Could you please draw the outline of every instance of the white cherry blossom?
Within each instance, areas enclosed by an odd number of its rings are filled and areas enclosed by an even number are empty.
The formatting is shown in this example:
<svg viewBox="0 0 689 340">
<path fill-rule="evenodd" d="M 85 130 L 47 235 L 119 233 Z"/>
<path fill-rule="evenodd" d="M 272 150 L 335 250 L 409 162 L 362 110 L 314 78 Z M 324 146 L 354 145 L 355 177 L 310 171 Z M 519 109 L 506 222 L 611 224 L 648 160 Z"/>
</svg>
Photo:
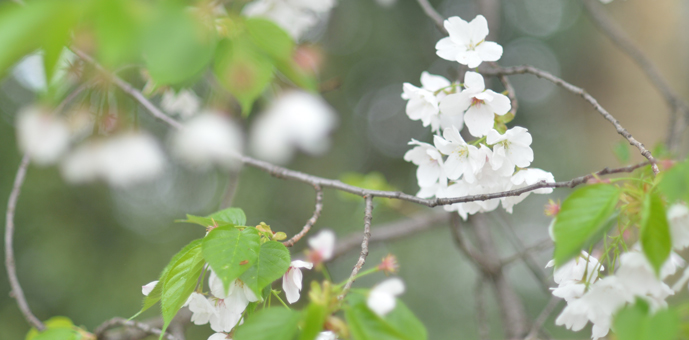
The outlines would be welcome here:
<svg viewBox="0 0 689 340">
<path fill-rule="evenodd" d="M 309 262 L 299 260 L 291 261 L 291 264 L 287 271 L 283 276 L 282 281 L 282 286 L 286 296 L 288 303 L 292 304 L 293 303 L 298 301 L 300 297 L 300 293 L 302 286 L 303 275 L 300 268 L 313 269 L 313 264 Z"/>
<path fill-rule="evenodd" d="M 677 203 L 669 207 L 667 213 L 667 217 L 671 232 L 673 247 L 676 250 L 681 250 L 689 246 L 689 209 L 685 204 Z"/>
<path fill-rule="evenodd" d="M 251 144 L 253 152 L 260 158 L 273 163 L 284 164 L 292 158 L 296 150 L 299 149 L 311 155 L 319 155 L 325 152 L 329 147 L 329 134 L 337 124 L 337 116 L 332 107 L 319 96 L 309 93 L 295 90 L 284 93 L 273 101 L 270 107 L 253 122 L 251 134 Z"/>
<path fill-rule="evenodd" d="M 167 113 L 177 115 L 184 120 L 188 119 L 195 115 L 200 110 L 200 100 L 192 90 L 188 89 L 184 89 L 176 93 L 172 90 L 168 90 L 164 92 L 161 101 L 161 106 Z"/>
<path fill-rule="evenodd" d="M 412 141 L 408 144 L 417 146 L 410 150 L 404 155 L 404 160 L 412 163 L 418 166 L 417 171 L 417 177 L 418 183 L 421 188 L 431 187 L 437 183 L 443 175 L 443 160 L 442 156 L 435 146 L 412 139 Z"/>
<path fill-rule="evenodd" d="M 153 289 L 154 289 L 158 282 L 157 280 L 155 281 L 153 281 L 147 284 L 142 286 L 142 293 L 144 296 L 148 296 Z"/>
<path fill-rule="evenodd" d="M 479 73 L 473 72 L 466 72 L 464 82 L 465 90 L 459 93 L 449 95 L 444 99 L 443 104 L 444 110 L 454 112 L 464 112 L 464 122 L 472 136 L 479 137 L 485 136 L 494 126 L 494 115 L 505 115 L 511 108 L 511 104 L 508 97 L 485 88 L 485 83 L 483 78 Z"/>
<path fill-rule="evenodd" d="M 616 312 L 627 303 L 633 301 L 634 297 L 629 291 L 627 291 L 619 278 L 615 276 L 609 276 L 597 281 L 591 285 L 589 291 L 584 294 L 581 298 L 569 301 L 567 306 L 563 310 L 556 320 L 556 325 L 563 325 L 574 331 L 580 331 L 589 321 L 593 324 L 592 333 L 592 339 L 596 340 L 606 335 L 609 331 L 614 313 Z"/>
<path fill-rule="evenodd" d="M 406 107 L 406 113 L 411 120 L 420 120 L 425 128 L 430 125 L 433 131 L 437 131 L 442 128 L 446 128 L 454 125 L 461 129 L 463 125 L 463 111 L 452 110 L 452 106 L 445 111 L 443 104 L 443 99 L 447 96 L 446 92 L 452 86 L 451 82 L 442 76 L 434 75 L 424 71 L 421 76 L 421 88 L 415 86 L 409 83 L 403 83 L 403 89 L 402 98 L 408 101 Z"/>
<path fill-rule="evenodd" d="M 548 183 L 555 182 L 554 176 L 549 172 L 536 168 L 529 168 L 527 169 L 521 169 L 513 175 L 510 179 L 511 184 L 507 188 L 507 190 L 512 190 L 521 188 L 538 183 L 539 182 L 544 181 Z M 513 206 L 521 202 L 532 193 L 539 194 L 547 194 L 552 193 L 553 188 L 542 188 L 527 192 L 517 196 L 501 197 L 502 207 L 508 212 L 512 214 Z"/>
<path fill-rule="evenodd" d="M 438 56 L 446 60 L 456 61 L 473 69 L 477 67 L 484 61 L 498 61 L 502 55 L 503 51 L 501 46 L 494 42 L 484 41 L 489 32 L 487 20 L 482 15 L 478 15 L 471 22 L 467 22 L 456 16 L 451 17 L 444 21 L 444 26 L 450 36 L 439 40 L 436 46 Z"/>
<path fill-rule="evenodd" d="M 241 130 L 234 122 L 219 113 L 211 112 L 204 112 L 186 122 L 183 128 L 172 133 L 171 146 L 173 154 L 187 165 L 199 169 L 207 169 L 213 165 L 217 165 L 227 168 L 236 168 L 242 165 L 238 158 L 243 148 L 243 138 Z"/>
<path fill-rule="evenodd" d="M 444 130 L 443 137 L 436 135 L 434 138 L 435 147 L 443 154 L 448 156 L 444 163 L 443 168 L 448 178 L 454 180 L 458 179 L 463 175 L 467 182 L 472 183 L 476 181 L 475 174 L 482 168 L 485 163 L 486 158 L 484 154 L 480 152 L 478 148 L 472 145 L 467 144 L 461 136 L 456 126 Z"/>
<path fill-rule="evenodd" d="M 504 167 L 511 169 L 507 172 L 512 173 L 515 165 L 523 169 L 530 165 L 534 158 L 534 154 L 530 146 L 532 142 L 532 138 L 527 129 L 519 126 L 508 130 L 502 135 L 494 129 L 489 130 L 487 134 L 486 141 L 488 144 L 493 145 L 493 156 L 491 159 L 491 165 L 494 170 Z"/>
<path fill-rule="evenodd" d="M 197 325 L 203 325 L 209 323 L 211 317 L 217 317 L 218 311 L 214 305 L 203 295 L 196 292 L 192 292 L 188 305 L 189 308 L 192 313 L 191 321 Z"/>
<path fill-rule="evenodd" d="M 211 335 L 207 340 L 231 340 L 227 334 L 223 333 L 215 333 Z"/>
<path fill-rule="evenodd" d="M 330 260 L 333 255 L 335 244 L 335 232 L 326 229 L 321 231 L 314 236 L 308 239 L 308 244 L 311 249 L 310 259 L 311 259 L 313 263 L 318 263 Z"/>
<path fill-rule="evenodd" d="M 24 153 L 28 154 L 32 161 L 38 165 L 49 165 L 54 163 L 67 151 L 70 140 L 70 132 L 67 123 L 61 118 L 39 107 L 33 106 L 23 108 L 18 114 L 17 119 L 17 134 L 19 147 Z"/>
<path fill-rule="evenodd" d="M 396 297 L 400 295 L 404 292 L 405 288 L 403 281 L 398 278 L 390 278 L 375 286 L 369 293 L 367 300 L 367 306 L 374 312 L 381 317 L 393 310 L 396 304 Z"/>
<path fill-rule="evenodd" d="M 248 304 L 260 300 L 251 289 L 239 279 L 236 279 L 230 283 L 229 288 L 226 290 L 222 281 L 212 270 L 208 281 L 211 292 L 216 298 L 224 300 L 225 303 L 231 311 L 238 313 L 242 313 Z"/>
</svg>

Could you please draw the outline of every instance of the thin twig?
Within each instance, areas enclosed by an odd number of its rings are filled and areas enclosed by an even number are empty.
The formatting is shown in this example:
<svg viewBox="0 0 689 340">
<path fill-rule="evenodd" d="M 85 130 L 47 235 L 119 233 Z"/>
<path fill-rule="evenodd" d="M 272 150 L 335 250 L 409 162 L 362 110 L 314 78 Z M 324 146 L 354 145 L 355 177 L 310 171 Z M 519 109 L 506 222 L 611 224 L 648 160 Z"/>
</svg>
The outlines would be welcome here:
<svg viewBox="0 0 689 340">
<path fill-rule="evenodd" d="M 112 328 L 118 327 L 120 326 L 134 328 L 138 329 L 148 334 L 160 336 L 163 333 L 161 329 L 156 328 L 144 323 L 131 320 L 127 320 L 123 318 L 116 317 L 105 322 L 98 326 L 94 332 L 98 340 L 99 339 L 103 339 L 106 331 Z M 179 340 L 171 334 L 165 332 L 164 338 L 170 340 Z"/>
<path fill-rule="evenodd" d="M 518 109 L 519 105 L 515 90 L 508 78 L 508 77 L 503 75 L 498 77 L 498 78 L 504 86 L 511 103 L 511 107 L 509 112 L 516 116 L 516 113 Z"/>
<path fill-rule="evenodd" d="M 444 20 L 442 16 L 432 7 L 428 0 L 417 0 L 417 1 L 427 16 L 432 19 L 438 30 L 442 32 L 443 34 L 447 35 L 448 33 L 443 24 Z"/>
<path fill-rule="evenodd" d="M 323 192 L 321 187 L 315 184 L 314 188 L 316 192 L 316 199 L 315 208 L 312 217 L 309 219 L 300 232 L 295 235 L 290 239 L 284 242 L 283 241 L 283 245 L 290 247 L 300 240 L 303 236 L 307 234 L 312 227 L 317 221 L 321 214 L 323 206 Z"/>
<path fill-rule="evenodd" d="M 13 246 L 14 224 L 14 218 L 16 206 L 30 161 L 28 154 L 24 154 L 16 174 L 13 188 L 9 197 L 6 215 L 5 242 L 5 263 L 12 292 L 11 294 L 15 299 L 25 319 L 34 327 L 42 332 L 45 328 L 44 324 L 33 314 L 27 302 L 17 276 Z"/>
<path fill-rule="evenodd" d="M 604 12 L 600 5 L 594 0 L 582 0 L 584 6 L 593 22 L 604 35 L 605 35 L 638 65 L 661 95 L 670 108 L 670 122 L 668 128 L 667 142 L 670 149 L 674 149 L 679 141 L 683 132 L 686 127 L 686 123 L 676 125 L 678 113 L 682 113 L 686 122 L 689 118 L 689 106 L 671 87 L 654 64 L 632 41 Z"/>
<path fill-rule="evenodd" d="M 538 281 L 544 291 L 548 294 L 550 294 L 550 282 L 543 270 L 543 266 L 538 264 L 532 257 L 532 251 L 545 247 L 550 247 L 553 243 L 549 238 L 544 240 L 539 244 L 533 247 L 529 248 L 526 247 L 519 237 L 513 225 L 504 216 L 503 212 L 499 212 L 490 215 L 504 228 L 505 232 L 504 234 L 517 250 L 517 254 L 514 255 L 515 259 L 522 259 L 527 267 Z M 502 261 L 502 265 L 504 266 L 511 262 L 512 258 L 507 259 Z"/>
<path fill-rule="evenodd" d="M 99 64 L 89 55 L 77 49 L 73 49 L 74 53 L 87 62 L 93 65 L 101 72 L 109 77 L 113 83 L 123 91 L 132 97 L 151 113 L 155 117 L 161 120 L 171 126 L 177 129 L 182 129 L 182 124 L 173 119 L 159 109 L 153 104 L 139 91 L 131 85 L 103 67 Z"/>
<path fill-rule="evenodd" d="M 518 66 L 502 68 L 485 69 L 481 70 L 482 74 L 490 76 L 498 76 L 522 74 L 532 74 L 540 78 L 550 81 L 559 86 L 571 92 L 580 96 L 592 105 L 594 109 L 598 112 L 615 127 L 616 131 L 628 141 L 632 145 L 639 149 L 640 153 L 651 162 L 653 170 L 655 174 L 659 173 L 657 162 L 650 152 L 646 149 L 644 145 L 638 141 L 605 109 L 599 104 L 597 100 L 583 89 L 573 85 L 547 72 L 528 65 Z"/>
<path fill-rule="evenodd" d="M 361 245 L 361 251 L 360 256 L 351 273 L 343 289 L 343 293 L 338 297 L 342 300 L 349 290 L 356 279 L 356 276 L 359 272 L 363 266 L 368 255 L 369 251 L 368 246 L 371 235 L 371 226 L 373 206 L 373 195 L 364 196 L 365 202 L 364 229 L 364 234 Z"/>
<path fill-rule="evenodd" d="M 560 298 L 553 296 L 549 301 L 535 320 L 528 335 L 527 334 L 526 340 L 537 339 L 537 334 L 538 334 L 548 318 L 552 313 L 555 309 L 561 300 Z"/>
<path fill-rule="evenodd" d="M 435 211 L 417 214 L 394 222 L 372 227 L 371 236 L 369 239 L 369 245 L 376 242 L 383 242 L 391 241 L 417 234 L 417 233 L 429 230 L 435 227 L 443 225 L 448 222 L 451 214 L 441 209 Z M 345 238 L 339 238 L 334 252 L 333 259 L 341 256 L 360 245 L 363 239 L 363 235 L 359 232 L 355 232 Z"/>
<path fill-rule="evenodd" d="M 549 239 L 545 239 L 541 241 L 530 247 L 525 248 L 522 250 L 507 258 L 501 260 L 501 265 L 504 266 L 508 265 L 516 261 L 524 259 L 531 254 L 535 252 L 539 252 L 540 251 L 549 249 L 553 247 L 553 241 Z"/>
</svg>

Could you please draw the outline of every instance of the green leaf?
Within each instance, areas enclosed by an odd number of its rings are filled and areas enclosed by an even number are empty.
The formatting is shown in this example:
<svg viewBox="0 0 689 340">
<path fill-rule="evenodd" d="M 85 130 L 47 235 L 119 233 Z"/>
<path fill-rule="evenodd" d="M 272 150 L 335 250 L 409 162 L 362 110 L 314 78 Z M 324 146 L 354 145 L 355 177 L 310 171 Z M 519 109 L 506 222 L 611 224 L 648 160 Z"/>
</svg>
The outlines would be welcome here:
<svg viewBox="0 0 689 340">
<path fill-rule="evenodd" d="M 47 81 L 51 81 L 65 47 L 69 42 L 72 28 L 76 25 L 79 17 L 79 9 L 73 1 L 66 1 L 59 7 L 59 11 L 53 14 L 49 29 L 44 32 L 42 36 L 43 41 L 42 45 L 44 52 L 43 56 L 44 68 Z"/>
<path fill-rule="evenodd" d="M 270 284 L 284 275 L 290 265 L 290 255 L 288 250 L 282 243 L 274 241 L 269 241 L 260 245 L 258 256 L 256 262 L 239 277 L 257 296 L 260 296 L 262 289 Z"/>
<path fill-rule="evenodd" d="M 143 38 L 143 50 L 147 68 L 152 78 L 159 84 L 177 84 L 187 81 L 201 73 L 211 60 L 216 47 L 216 38 L 212 31 L 206 27 L 189 11 L 181 7 L 173 7 L 170 2 L 162 2 L 153 23 L 147 28 Z"/>
<path fill-rule="evenodd" d="M 642 248 L 646 257 L 655 269 L 658 276 L 660 269 L 670 255 L 672 248 L 672 244 L 670 230 L 662 198 L 657 193 L 653 192 L 646 196 L 642 212 L 641 233 L 641 240 Z"/>
<path fill-rule="evenodd" d="M 678 200 L 683 200 L 689 203 L 689 161 L 684 161 L 673 166 L 671 169 L 664 173 L 658 188 L 668 199 L 669 203 L 673 203 Z"/>
<path fill-rule="evenodd" d="M 94 15 L 94 28 L 98 43 L 97 48 L 97 56 L 99 61 L 107 67 L 114 67 L 126 62 L 134 59 L 141 44 L 141 34 L 143 26 L 141 8 L 142 4 L 140 2 L 128 0 L 102 0 L 97 2 Z"/>
<path fill-rule="evenodd" d="M 250 18 L 245 21 L 245 27 L 251 41 L 264 52 L 276 60 L 291 60 L 294 47 L 294 43 L 288 33 L 286 32 L 271 20 L 259 18 Z"/>
<path fill-rule="evenodd" d="M 358 340 L 422 340 L 427 339 L 427 331 L 423 325 L 400 300 L 397 300 L 395 309 L 382 318 L 376 314 L 367 307 L 365 299 L 360 296 L 349 299 L 350 307 L 345 309 L 345 317 L 349 326 L 353 339 Z"/>
<path fill-rule="evenodd" d="M 44 322 L 47 330 L 41 333 L 36 328 L 32 327 L 25 337 L 25 340 L 56 339 L 73 339 L 68 337 L 64 338 L 57 337 L 55 336 L 66 335 L 65 329 L 66 330 L 75 337 L 76 331 L 73 331 L 75 327 L 73 323 L 69 318 L 62 316 L 56 316 L 51 318 Z M 56 330 L 63 330 L 60 332 L 51 332 Z M 47 331 L 51 331 L 50 333 Z M 56 335 L 49 335 L 54 334 Z"/>
<path fill-rule="evenodd" d="M 223 282 L 225 290 L 228 290 L 231 283 L 239 277 L 256 263 L 258 257 L 260 236 L 255 228 L 247 228 L 241 231 L 233 227 L 226 227 L 214 228 L 203 240 L 203 256 L 210 265 L 212 269 Z"/>
<path fill-rule="evenodd" d="M 239 226 L 244 226 L 246 223 L 246 216 L 242 209 L 238 208 L 229 208 L 219 211 L 206 217 L 217 221 L 224 222 Z"/>
<path fill-rule="evenodd" d="M 47 0 L 28 2 L 25 6 L 21 6 L 11 3 L 7 3 L 0 7 L 0 73 L 4 73 L 7 69 L 28 53 L 32 52 L 42 46 L 49 38 L 53 38 L 53 34 L 47 34 L 53 29 L 51 26 L 54 21 L 61 21 L 55 17 L 58 17 L 71 8 L 70 1 L 58 1 Z M 64 2 L 65 8 L 62 8 Z"/>
<path fill-rule="evenodd" d="M 77 340 L 78 334 L 76 330 L 69 328 L 52 328 L 40 333 L 31 339 L 36 340 Z"/>
<path fill-rule="evenodd" d="M 302 313 L 302 325 L 301 332 L 298 338 L 300 340 L 315 340 L 322 330 L 328 314 L 326 306 L 312 302 L 308 306 Z"/>
<path fill-rule="evenodd" d="M 620 163 L 625 164 L 629 162 L 630 156 L 629 144 L 625 141 L 619 141 L 619 142 L 615 144 L 613 150 L 615 155 L 620 162 Z"/>
<path fill-rule="evenodd" d="M 130 320 L 135 318 L 148 309 L 154 305 L 161 299 L 163 288 L 163 284 L 160 282 L 164 282 L 169 272 L 174 265 L 179 261 L 181 257 L 190 252 L 194 247 L 198 247 L 198 243 L 203 240 L 199 239 L 193 241 L 185 246 L 181 251 L 174 255 L 170 261 L 163 270 L 160 275 L 158 279 L 158 283 L 150 293 L 144 299 L 142 309 L 137 313 L 134 316 L 130 317 Z"/>
<path fill-rule="evenodd" d="M 561 209 L 556 218 L 553 228 L 555 243 L 554 257 L 556 266 L 560 266 L 580 252 L 582 248 L 598 241 L 602 235 L 615 222 L 611 218 L 614 212 L 619 197 L 620 191 L 616 186 L 607 184 L 595 184 L 576 189 L 562 204 Z"/>
<path fill-rule="evenodd" d="M 651 312 L 647 302 L 637 297 L 636 305 L 631 305 L 618 312 L 614 319 L 614 330 L 619 340 L 675 340 L 679 334 L 679 319 L 675 310 L 666 309 L 660 310 L 653 314 Z"/>
<path fill-rule="evenodd" d="M 300 313 L 281 307 L 273 307 L 259 311 L 246 320 L 243 325 L 237 327 L 233 340 L 291 340 L 296 336 Z"/>
<path fill-rule="evenodd" d="M 182 253 L 170 267 L 163 280 L 155 286 L 162 286 L 161 302 L 162 314 L 164 322 L 163 333 L 178 311 L 186 301 L 193 291 L 198 281 L 205 263 L 202 253 L 202 240 L 199 239 L 191 242 L 187 248 L 185 246 L 186 252 Z"/>
<path fill-rule="evenodd" d="M 242 111 L 245 116 L 249 114 L 255 100 L 259 97 L 266 87 L 272 81 L 274 66 L 270 58 L 261 51 L 247 38 L 243 36 L 239 36 L 231 41 L 225 41 L 218 49 L 214 70 L 216 76 L 219 82 L 235 97 L 242 107 Z"/>
</svg>

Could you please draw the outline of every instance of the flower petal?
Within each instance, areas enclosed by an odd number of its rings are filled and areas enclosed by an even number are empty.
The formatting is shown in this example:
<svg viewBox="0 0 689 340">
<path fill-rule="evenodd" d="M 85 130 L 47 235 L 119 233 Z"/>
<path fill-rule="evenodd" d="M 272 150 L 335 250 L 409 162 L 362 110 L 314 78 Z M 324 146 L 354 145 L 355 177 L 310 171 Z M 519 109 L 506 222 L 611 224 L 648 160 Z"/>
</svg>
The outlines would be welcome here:
<svg viewBox="0 0 689 340">
<path fill-rule="evenodd" d="M 484 41 L 478 45 L 475 49 L 478 55 L 483 61 L 487 61 L 491 62 L 499 60 L 503 54 L 503 50 L 502 46 L 494 42 Z"/>
</svg>

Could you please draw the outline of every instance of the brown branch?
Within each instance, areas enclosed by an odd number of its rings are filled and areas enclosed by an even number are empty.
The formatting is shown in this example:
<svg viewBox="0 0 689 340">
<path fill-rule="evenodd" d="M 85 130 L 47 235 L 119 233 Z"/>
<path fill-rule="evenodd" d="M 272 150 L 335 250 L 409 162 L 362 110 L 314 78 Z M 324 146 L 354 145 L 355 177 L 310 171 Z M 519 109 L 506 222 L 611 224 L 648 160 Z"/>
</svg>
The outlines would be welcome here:
<svg viewBox="0 0 689 340">
<path fill-rule="evenodd" d="M 474 295 L 476 313 L 476 317 L 478 325 L 478 330 L 480 340 L 486 340 L 490 339 L 490 327 L 486 311 L 484 292 L 483 292 L 486 281 L 484 276 L 480 275 L 477 280 Z"/>
<path fill-rule="evenodd" d="M 488 262 L 483 254 L 472 248 L 470 244 L 466 242 L 461 232 L 461 222 L 458 213 L 452 213 L 450 221 L 450 228 L 455 244 L 467 258 L 478 266 L 482 277 L 488 275 L 492 274 L 500 269 L 500 265 Z"/>
<path fill-rule="evenodd" d="M 146 336 L 151 335 L 155 335 L 159 336 L 163 333 L 161 329 L 152 326 L 146 323 L 131 320 L 127 320 L 123 318 L 116 317 L 105 322 L 98 326 L 94 332 L 96 338 L 100 340 L 105 339 L 109 339 L 105 335 L 107 331 L 113 328 L 122 326 L 123 327 L 134 328 L 139 330 L 143 332 Z M 170 340 L 180 340 L 169 333 L 165 333 L 164 338 Z"/>
<path fill-rule="evenodd" d="M 510 100 L 511 104 L 511 108 L 509 112 L 514 116 L 516 116 L 516 113 L 518 109 L 519 105 L 515 90 L 508 78 L 508 77 L 503 75 L 498 77 L 498 78 L 501 82 L 505 88 L 507 95 Z"/>
<path fill-rule="evenodd" d="M 638 141 L 605 109 L 599 104 L 597 100 L 583 89 L 573 85 L 547 72 L 528 65 L 518 66 L 502 68 L 485 69 L 481 70 L 482 74 L 490 76 L 498 76 L 522 74 L 532 74 L 540 78 L 550 81 L 559 86 L 571 92 L 580 96 L 592 105 L 594 109 L 598 112 L 615 127 L 616 131 L 628 141 L 632 145 L 636 147 L 644 157 L 648 159 L 652 166 L 654 173 L 658 175 L 659 171 L 657 166 L 657 162 L 650 152 L 646 149 L 644 145 Z"/>
<path fill-rule="evenodd" d="M 429 230 L 437 226 L 439 226 L 449 221 L 450 213 L 443 210 L 438 210 L 428 213 L 420 213 L 408 218 L 393 222 L 377 226 L 372 228 L 369 240 L 369 245 L 376 242 L 391 241 L 417 234 L 417 233 Z M 341 256 L 358 246 L 362 244 L 363 236 L 360 232 L 355 232 L 348 236 L 339 239 L 334 252 L 333 258 Z"/>
<path fill-rule="evenodd" d="M 300 240 L 303 236 L 307 234 L 312 227 L 317 221 L 321 214 L 323 206 L 323 192 L 320 186 L 314 185 L 316 193 L 316 200 L 314 212 L 311 218 L 309 219 L 300 232 L 295 235 L 287 241 L 283 242 L 284 246 L 290 247 Z"/>
<path fill-rule="evenodd" d="M 472 217 L 472 225 L 477 240 L 477 244 L 483 257 L 490 267 L 484 268 L 480 268 L 484 276 L 493 283 L 496 297 L 507 338 L 516 338 L 523 337 L 528 331 L 528 323 L 526 311 L 522 302 L 510 284 L 502 269 L 498 255 L 498 249 L 494 242 L 493 236 L 489 225 L 486 224 L 485 215 L 476 215 Z"/>
<path fill-rule="evenodd" d="M 360 256 L 351 273 L 343 289 L 342 294 L 338 297 L 342 300 L 349 290 L 356 279 L 357 275 L 363 266 L 368 255 L 369 251 L 368 246 L 371 235 L 371 227 L 373 204 L 373 195 L 364 196 L 365 202 L 364 229 L 364 234 L 361 245 L 361 251 Z"/>
<path fill-rule="evenodd" d="M 555 309 L 561 300 L 560 298 L 553 296 L 549 301 L 535 320 L 528 335 L 527 334 L 526 340 L 536 340 L 538 334 L 548 318 Z"/>
<path fill-rule="evenodd" d="M 444 26 L 444 20 L 442 16 L 432 7 L 428 0 L 417 0 L 417 1 L 426 15 L 432 20 L 440 32 L 447 35 L 448 33 Z"/>
<path fill-rule="evenodd" d="M 488 200 L 505 197 L 516 196 L 542 188 L 574 187 L 584 183 L 596 175 L 602 175 L 620 172 L 630 172 L 639 167 L 646 165 L 648 163 L 642 163 L 629 167 L 614 169 L 606 168 L 596 173 L 578 177 L 566 182 L 548 182 L 542 181 L 522 188 L 506 191 L 487 194 L 473 195 L 451 198 L 444 198 L 424 199 L 401 192 L 370 190 L 346 184 L 337 180 L 328 179 L 288 169 L 263 161 L 242 155 L 235 155 L 239 160 L 246 165 L 262 170 L 277 178 L 300 181 L 314 186 L 327 187 L 357 195 L 361 197 L 372 196 L 394 199 L 398 199 L 432 207 L 449 204 Z M 117 86 L 130 95 L 155 116 L 176 129 L 183 129 L 182 124 L 171 118 L 155 106 L 139 91 L 135 89 L 129 84 L 117 77 L 113 76 L 113 80 Z M 484 71 L 485 74 L 498 76 L 502 74 L 506 75 L 526 73 L 530 71 L 545 72 L 527 66 L 528 70 L 522 70 L 518 68 L 508 68 L 488 71 Z M 93 59 L 81 52 L 77 51 L 78 55 L 86 59 L 85 60 L 98 66 L 104 72 L 108 71 L 100 67 Z M 568 85 L 573 86 L 549 74 L 544 73 Z M 654 158 L 648 153 L 652 163 L 656 162 Z M 644 146 L 634 140 L 638 145 Z M 655 170 L 657 166 L 653 164 Z"/>
<path fill-rule="evenodd" d="M 619 48 L 633 60 L 645 74 L 664 99 L 667 104 L 670 108 L 670 121 L 668 129 L 667 143 L 670 149 L 674 149 L 679 141 L 686 126 L 686 120 L 689 119 L 689 106 L 672 88 L 661 74 L 654 64 L 632 41 L 604 12 L 599 3 L 595 0 L 582 0 L 583 5 L 596 27 L 605 35 Z M 685 122 L 681 124 L 677 124 L 678 112 L 684 115 Z"/>
<path fill-rule="evenodd" d="M 17 276 L 13 245 L 13 238 L 15 226 L 14 223 L 14 218 L 16 206 L 30 161 L 28 154 L 24 154 L 16 174 L 12 190 L 9 197 L 6 215 L 5 242 L 5 263 L 11 288 L 11 296 L 14 297 L 25 319 L 34 327 L 40 331 L 45 330 L 45 326 L 32 312 L 27 302 Z"/>
</svg>

